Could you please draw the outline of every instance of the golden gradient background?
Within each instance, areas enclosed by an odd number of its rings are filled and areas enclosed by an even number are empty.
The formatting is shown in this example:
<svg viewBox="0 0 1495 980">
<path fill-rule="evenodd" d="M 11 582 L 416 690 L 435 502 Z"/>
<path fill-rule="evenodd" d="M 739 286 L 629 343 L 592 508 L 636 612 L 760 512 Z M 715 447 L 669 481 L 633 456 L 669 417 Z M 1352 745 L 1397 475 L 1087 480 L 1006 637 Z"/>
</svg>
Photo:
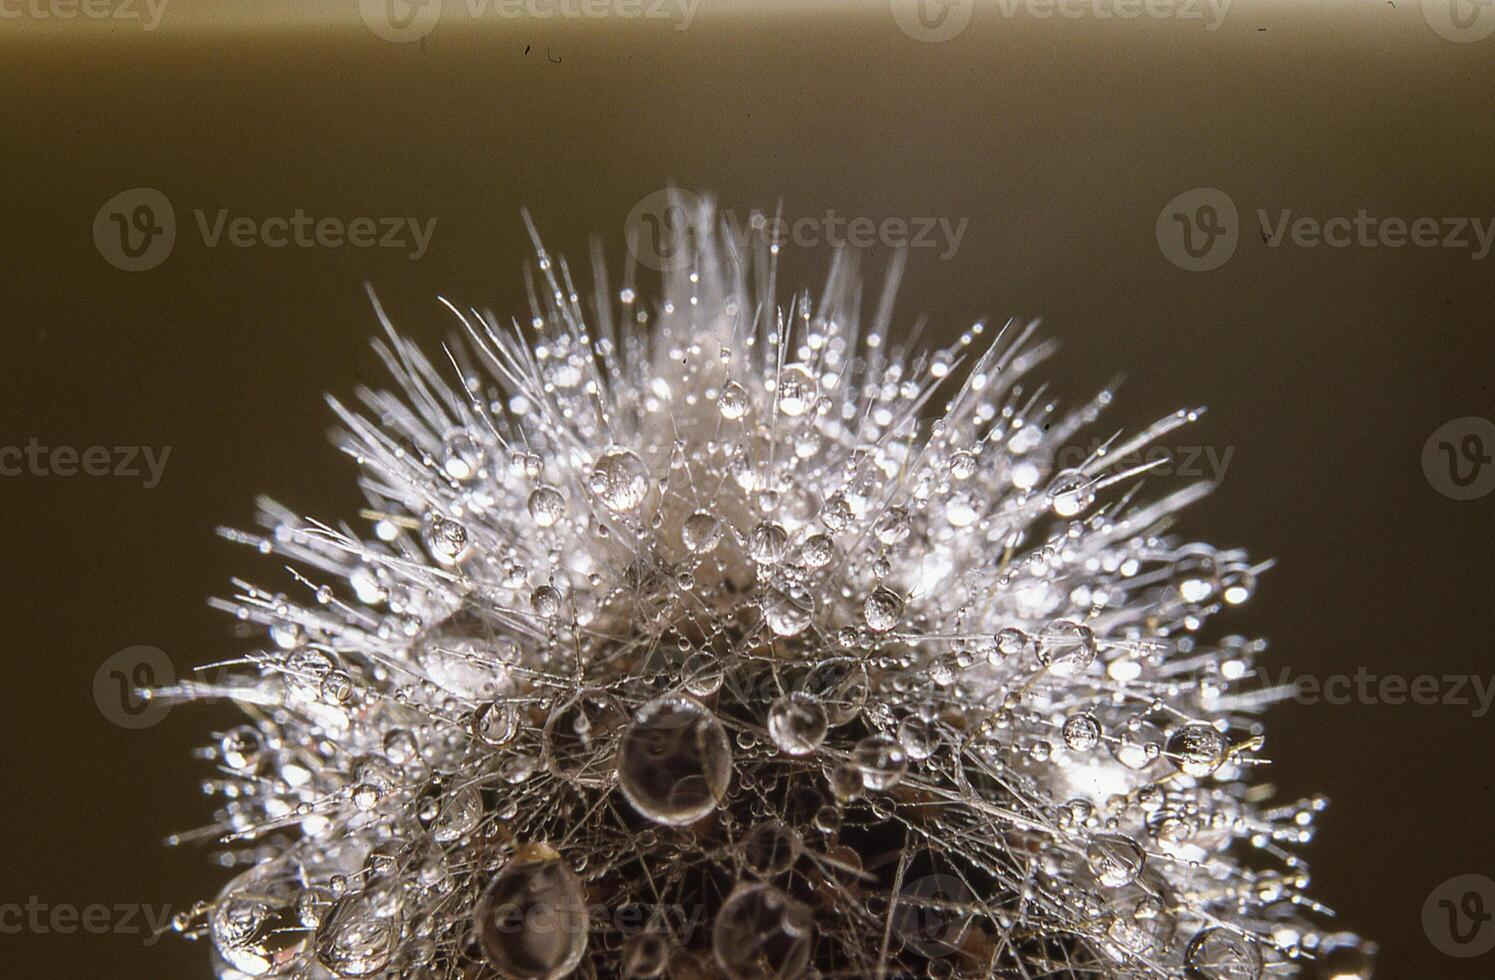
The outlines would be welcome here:
<svg viewBox="0 0 1495 980">
<path fill-rule="evenodd" d="M 160 487 L 119 478 L 0 478 L 4 625 L 0 642 L 1 902 L 191 904 L 226 878 L 197 851 L 163 849 L 163 835 L 201 823 L 212 806 L 195 789 L 209 771 L 188 754 L 230 715 L 222 708 L 181 709 L 143 733 L 114 728 L 92 702 L 93 672 L 114 651 L 141 643 L 163 648 L 180 670 L 245 649 L 204 598 L 271 571 L 256 555 L 215 538 L 215 525 L 245 525 L 260 491 L 324 519 L 355 515 L 354 468 L 327 444 L 323 394 L 383 380 L 364 343 L 375 327 L 362 286 L 370 281 L 403 329 L 435 343 L 451 326 L 434 297 L 522 314 L 526 206 L 552 249 L 584 265 L 591 231 L 620 265 L 623 221 L 638 200 L 669 182 L 715 192 L 727 208 L 969 221 L 955 256 L 911 250 L 900 322 L 929 315 L 928 339 L 949 340 L 977 317 L 1040 316 L 1065 348 L 1049 369 L 1055 391 L 1076 402 L 1120 370 L 1129 378 L 1106 423 L 1132 430 L 1181 405 L 1209 404 L 1207 420 L 1175 441 L 1234 450 L 1218 493 L 1185 517 L 1184 533 L 1279 559 L 1254 601 L 1211 627 L 1271 637 L 1271 664 L 1304 673 L 1495 673 L 1490 647 L 1494 497 L 1460 503 L 1437 494 L 1420 469 L 1423 441 L 1449 418 L 1495 414 L 1495 262 L 1460 250 L 1269 247 L 1257 233 L 1257 208 L 1302 215 L 1495 216 L 1495 37 L 1459 44 L 1440 36 L 1413 0 L 1300 4 L 1236 0 L 1216 30 L 1180 18 L 1006 17 L 988 0 L 953 41 L 923 44 L 898 28 L 887 4 L 701 4 L 692 21 L 471 18 L 457 1 L 423 41 L 390 44 L 366 28 L 354 3 L 169 3 L 156 30 L 119 20 L 0 19 L 0 444 L 172 446 Z M 1270 715 L 1267 777 L 1291 798 L 1322 790 L 1336 801 L 1311 849 L 1318 897 L 1384 947 L 1380 977 L 1401 980 L 1491 976 L 1491 959 L 1447 959 L 1423 935 L 1420 910 L 1430 890 L 1455 874 L 1495 872 L 1492 719 L 1455 706 L 1283 705 Z M 206 978 L 208 949 L 172 937 L 0 934 L 0 976 Z M 414 216 L 438 220 L 430 251 L 416 263 L 394 250 L 204 247 L 192 209 L 241 215 Z M 1221 189 L 1239 206 L 1243 228 L 1234 257 L 1213 272 L 1185 273 L 1161 254 L 1153 225 L 1168 200 L 1199 185 Z M 118 191 L 158 188 L 176 207 L 178 242 L 161 267 L 132 275 L 106 264 L 91 238 L 95 212 Z M 814 287 L 830 250 L 787 247 L 783 282 Z"/>
</svg>

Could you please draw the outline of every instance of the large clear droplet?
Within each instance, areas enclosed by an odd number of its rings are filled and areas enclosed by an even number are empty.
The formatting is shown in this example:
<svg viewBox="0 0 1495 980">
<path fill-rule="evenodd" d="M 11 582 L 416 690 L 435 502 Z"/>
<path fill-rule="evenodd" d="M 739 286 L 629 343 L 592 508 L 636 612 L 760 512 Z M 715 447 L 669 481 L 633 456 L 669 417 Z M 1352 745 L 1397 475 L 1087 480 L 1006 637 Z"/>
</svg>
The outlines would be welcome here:
<svg viewBox="0 0 1495 980">
<path fill-rule="evenodd" d="M 878 587 L 865 601 L 863 607 L 864 618 L 869 628 L 878 632 L 886 632 L 896 626 L 902 614 L 904 604 L 903 599 L 897 592 L 885 587 Z"/>
<path fill-rule="evenodd" d="M 561 978 L 579 966 L 587 946 L 588 916 L 585 893 L 581 881 L 565 862 L 547 847 L 533 846 L 531 854 L 523 858 L 516 856 L 487 887 L 477 905 L 476 920 L 479 941 L 488 960 L 503 976 L 517 978 Z"/>
<path fill-rule="evenodd" d="M 599 456 L 594 465 L 589 478 L 590 489 L 609 507 L 615 511 L 624 512 L 635 510 L 643 503 L 649 489 L 649 472 L 643 460 L 634 452 L 624 449 L 611 449 Z"/>
<path fill-rule="evenodd" d="M 784 588 L 770 589 L 761 601 L 761 607 L 767 624 L 774 634 L 785 637 L 798 635 L 808 627 L 813 619 L 814 607 L 813 595 L 801 586 L 789 586 Z"/>
<path fill-rule="evenodd" d="M 686 658 L 680 669 L 680 674 L 683 685 L 689 693 L 698 697 L 708 697 L 720 689 L 724 681 L 725 673 L 721 660 L 709 651 L 697 651 Z"/>
<path fill-rule="evenodd" d="M 323 918 L 315 933 L 314 945 L 318 961 L 338 977 L 365 977 L 383 972 L 393 957 L 401 935 L 401 908 L 397 892 L 377 889 L 346 896 L 335 903 Z"/>
<path fill-rule="evenodd" d="M 550 486 L 541 486 L 534 490 L 528 498 L 528 510 L 537 525 L 541 527 L 552 527 L 565 515 L 565 499 L 558 490 Z"/>
<path fill-rule="evenodd" d="M 1317 980 L 1369 980 L 1373 978 L 1377 946 L 1349 933 L 1336 933 L 1325 938 L 1317 953 Z"/>
<path fill-rule="evenodd" d="M 693 553 L 700 554 L 712 550 L 720 539 L 721 529 L 719 520 L 713 515 L 704 511 L 696 511 L 687 517 L 681 527 L 681 539 L 685 547 Z"/>
<path fill-rule="evenodd" d="M 502 746 L 512 740 L 518 732 L 520 724 L 519 714 L 515 705 L 506 701 L 492 701 L 482 706 L 475 714 L 473 720 L 473 733 L 480 741 L 491 747 Z"/>
<path fill-rule="evenodd" d="M 886 790 L 897 784 L 903 776 L 907 767 L 907 755 L 900 743 L 887 735 L 873 735 L 862 739 L 855 747 L 852 754 L 852 760 L 861 773 L 864 787 L 874 790 Z"/>
<path fill-rule="evenodd" d="M 1060 517 L 1075 517 L 1084 511 L 1094 502 L 1096 495 L 1093 481 L 1079 470 L 1066 470 L 1056 475 L 1047 491 L 1047 496 L 1054 513 Z"/>
<path fill-rule="evenodd" d="M 897 738 L 909 759 L 922 760 L 931 756 L 940 744 L 941 734 L 934 724 L 916 715 L 910 715 L 899 723 Z"/>
<path fill-rule="evenodd" d="M 824 660 L 807 675 L 801 685 L 801 690 L 812 697 L 825 709 L 830 726 L 846 725 L 859 715 L 866 704 L 869 684 L 865 666 L 855 659 Z"/>
<path fill-rule="evenodd" d="M 466 557 L 469 551 L 469 536 L 466 527 L 457 521 L 447 519 L 438 515 L 431 518 L 426 527 L 425 532 L 426 543 L 433 557 L 441 564 L 456 564 Z"/>
<path fill-rule="evenodd" d="M 625 719 L 624 712 L 610 701 L 582 694 L 555 708 L 548 717 L 542 733 L 545 765 L 552 773 L 573 784 L 594 788 L 605 786 L 610 782 L 613 770 L 612 759 L 614 740 Z"/>
<path fill-rule="evenodd" d="M 770 884 L 738 885 L 719 911 L 713 928 L 712 941 L 713 953 L 719 967 L 732 980 L 794 980 L 806 971 L 813 938 L 813 923 L 809 909 Z"/>
<path fill-rule="evenodd" d="M 721 390 L 718 400 L 718 407 L 723 417 L 728 420 L 735 420 L 740 418 L 746 413 L 748 406 L 748 394 L 741 384 L 734 381 L 726 383 Z"/>
<path fill-rule="evenodd" d="M 827 732 L 828 720 L 824 707 L 811 695 L 801 692 L 793 692 L 775 700 L 770 707 L 768 717 L 768 730 L 771 738 L 780 751 L 793 756 L 803 756 L 815 751 L 823 741 Z"/>
<path fill-rule="evenodd" d="M 814 375 L 802 365 L 788 365 L 780 371 L 777 382 L 776 399 L 777 409 L 781 414 L 792 417 L 799 417 L 814 408 L 819 395 L 818 382 Z"/>
<path fill-rule="evenodd" d="M 1200 777 L 1210 775 L 1219 769 L 1225 761 L 1229 743 L 1224 735 L 1211 726 L 1203 724 L 1191 724 L 1179 728 L 1170 735 L 1166 748 L 1167 757 L 1184 773 Z"/>
<path fill-rule="evenodd" d="M 1045 626 L 1039 633 L 1035 650 L 1038 661 L 1051 673 L 1064 676 L 1074 676 L 1084 672 L 1095 661 L 1097 649 L 1093 634 L 1088 627 L 1068 620 L 1056 620 Z"/>
<path fill-rule="evenodd" d="M 795 831 L 779 820 L 764 820 L 756 824 L 750 829 L 741 842 L 740 851 L 744 866 L 755 876 L 766 879 L 778 876 L 788 870 L 798 858 L 802 844 L 801 839 Z"/>
<path fill-rule="evenodd" d="M 1260 980 L 1263 969 L 1263 960 L 1258 944 L 1224 928 L 1207 928 L 1196 935 L 1187 948 L 1185 962 L 1190 980 Z"/>
<path fill-rule="evenodd" d="M 726 793 L 732 773 L 731 749 L 723 726 L 706 707 L 689 696 L 674 694 L 654 699 L 637 710 L 621 740 L 617 758 L 617 773 L 622 793 L 640 814 L 658 823 L 677 826 L 692 823 L 714 810 Z"/>
<path fill-rule="evenodd" d="M 280 875 L 268 866 L 262 866 L 245 873 L 227 887 L 217 901 L 210 923 L 210 932 L 215 949 L 225 962 L 248 976 L 263 976 L 283 973 L 301 961 L 308 935 L 301 926 L 296 901 L 298 890 L 291 879 Z"/>
<path fill-rule="evenodd" d="M 749 555 L 759 564 L 773 564 L 781 561 L 788 547 L 788 533 L 782 525 L 772 522 L 763 522 L 754 527 L 749 535 L 748 544 Z"/>
<path fill-rule="evenodd" d="M 1122 887 L 1136 880 L 1145 863 L 1145 852 L 1131 837 L 1115 834 L 1097 835 L 1087 847 L 1087 859 L 1092 872 L 1103 886 L 1111 888 Z"/>
<path fill-rule="evenodd" d="M 1061 734 L 1066 746 L 1072 751 L 1085 751 L 1093 748 L 1100 743 L 1101 727 L 1094 717 L 1086 712 L 1068 717 L 1062 725 Z"/>
</svg>

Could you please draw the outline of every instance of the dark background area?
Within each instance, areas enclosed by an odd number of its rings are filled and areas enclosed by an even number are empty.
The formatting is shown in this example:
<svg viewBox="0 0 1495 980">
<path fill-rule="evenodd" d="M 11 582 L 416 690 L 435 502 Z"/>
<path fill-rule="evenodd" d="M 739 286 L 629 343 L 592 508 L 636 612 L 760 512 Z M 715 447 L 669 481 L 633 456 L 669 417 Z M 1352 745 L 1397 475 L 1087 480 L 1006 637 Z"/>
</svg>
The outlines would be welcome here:
<svg viewBox="0 0 1495 980">
<path fill-rule="evenodd" d="M 159 487 L 117 477 L 0 477 L 0 774 L 0 902 L 192 904 L 226 880 L 196 848 L 164 849 L 163 836 L 202 823 L 210 812 L 190 750 L 230 716 L 224 708 L 179 708 L 144 732 L 115 727 L 93 703 L 93 675 L 112 652 L 142 643 L 164 649 L 178 670 L 243 651 L 227 619 L 204 605 L 236 576 L 271 577 L 263 559 L 214 536 L 215 525 L 248 525 L 255 494 L 269 493 L 301 513 L 335 520 L 356 515 L 355 468 L 325 441 L 331 417 L 320 396 L 383 380 L 366 342 L 376 327 L 362 284 L 371 282 L 402 329 L 435 345 L 452 326 L 435 297 L 524 316 L 525 207 L 551 248 L 583 267 L 592 231 L 620 266 L 625 218 L 638 200 L 669 182 L 716 193 L 725 208 L 969 221 L 957 252 L 912 248 L 898 322 L 929 315 L 928 339 L 947 342 L 978 317 L 1039 316 L 1065 347 L 1044 373 L 1072 404 L 1122 370 L 1128 379 L 1103 428 L 1134 430 L 1179 406 L 1208 404 L 1208 417 L 1172 442 L 1234 450 L 1217 493 L 1184 516 L 1183 533 L 1278 560 L 1253 601 L 1210 626 L 1271 638 L 1269 665 L 1304 674 L 1491 674 L 1492 497 L 1460 502 L 1439 494 L 1421 470 L 1423 442 L 1450 418 L 1495 415 L 1495 261 L 1458 248 L 1268 247 L 1255 214 L 1495 217 L 1495 37 L 1460 45 L 1437 35 L 1416 3 L 1234 3 L 1217 31 L 1187 21 L 1005 18 L 987 4 L 952 42 L 923 44 L 898 29 L 887 6 L 721 14 L 706 0 L 687 31 L 663 21 L 472 21 L 461 8 L 418 44 L 387 43 L 340 6 L 304 20 L 271 5 L 240 21 L 207 4 L 168 10 L 159 31 L 108 22 L 0 24 L 0 445 L 172 447 Z M 1495 874 L 1492 718 L 1468 706 L 1287 704 L 1269 714 L 1268 778 L 1290 799 L 1322 790 L 1335 801 L 1308 856 L 1318 898 L 1383 947 L 1379 978 L 1489 977 L 1495 956 L 1456 961 L 1430 944 L 1420 914 L 1430 891 L 1456 874 Z M 168 936 L 148 949 L 139 935 L 36 935 L 0 935 L 0 975 L 205 978 L 209 950 Z M 205 247 L 191 214 L 436 217 L 431 249 L 417 262 L 395 249 Z M 1164 258 L 1153 227 L 1167 201 L 1199 185 L 1224 190 L 1241 211 L 1238 250 L 1220 269 L 1187 273 Z M 103 261 L 90 230 L 106 199 L 140 185 L 159 189 L 176 207 L 178 242 L 158 269 L 127 274 Z M 782 282 L 816 287 L 831 249 L 787 246 Z M 889 254 L 873 249 L 865 263 L 876 274 Z"/>
</svg>

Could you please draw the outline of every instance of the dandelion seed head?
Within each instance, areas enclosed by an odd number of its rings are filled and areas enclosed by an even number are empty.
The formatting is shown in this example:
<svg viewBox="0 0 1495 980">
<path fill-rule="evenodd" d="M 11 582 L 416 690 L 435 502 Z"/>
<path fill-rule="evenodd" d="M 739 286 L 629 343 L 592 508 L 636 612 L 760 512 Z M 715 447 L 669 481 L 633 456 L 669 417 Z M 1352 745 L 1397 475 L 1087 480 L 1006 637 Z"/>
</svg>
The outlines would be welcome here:
<svg viewBox="0 0 1495 980">
<path fill-rule="evenodd" d="M 838 257 L 819 299 L 770 295 L 769 257 L 728 236 L 703 203 L 692 219 L 688 262 L 665 276 L 655 305 L 633 286 L 584 305 L 566 265 L 539 251 L 532 318 L 514 326 L 451 306 L 465 336 L 434 360 L 391 329 L 375 346 L 395 385 L 332 404 L 361 473 L 366 531 L 308 521 L 266 500 L 259 532 L 231 534 L 295 568 L 295 587 L 280 591 L 243 582 L 220 605 L 260 631 L 258 644 L 229 675 L 162 693 L 237 701 L 247 719 L 212 745 L 220 807 L 202 837 L 221 840 L 233 880 L 177 925 L 210 941 L 218 977 L 799 977 L 994 976 L 1240 980 L 1311 975 L 1320 947 L 1369 974 L 1369 944 L 1319 931 L 1298 846 L 1311 838 L 1320 800 L 1273 806 L 1255 775 L 1265 734 L 1258 713 L 1278 695 L 1248 688 L 1262 642 L 1209 636 L 1212 615 L 1248 600 L 1264 564 L 1172 533 L 1174 515 L 1208 489 L 1194 485 L 1152 498 L 1117 462 L 1196 418 L 1179 412 L 1068 467 L 1061 451 L 1112 402 L 1111 390 L 1064 410 L 1031 377 L 1053 349 L 1031 326 L 975 327 L 947 350 L 904 349 L 885 305 L 867 316 L 851 261 Z"/>
</svg>

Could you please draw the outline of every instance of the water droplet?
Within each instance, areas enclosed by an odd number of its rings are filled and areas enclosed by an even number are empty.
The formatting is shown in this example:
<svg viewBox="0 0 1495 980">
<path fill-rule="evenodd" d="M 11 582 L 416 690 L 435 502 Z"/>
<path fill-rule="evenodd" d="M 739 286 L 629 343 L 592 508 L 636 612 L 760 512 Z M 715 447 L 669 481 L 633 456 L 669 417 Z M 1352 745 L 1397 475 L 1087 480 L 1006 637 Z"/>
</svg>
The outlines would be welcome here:
<svg viewBox="0 0 1495 980">
<path fill-rule="evenodd" d="M 911 530 L 911 520 L 907 510 L 901 507 L 892 507 L 887 510 L 877 523 L 875 530 L 875 534 L 879 542 L 886 546 L 896 545 L 909 537 Z"/>
<path fill-rule="evenodd" d="M 725 795 L 732 773 L 731 749 L 721 722 L 701 703 L 685 695 L 665 695 L 638 708 L 620 742 L 617 760 L 617 773 L 622 793 L 640 814 L 656 822 L 671 825 L 687 825 L 711 812 Z"/>
<path fill-rule="evenodd" d="M 1113 888 L 1125 886 L 1136 879 L 1145 864 L 1146 855 L 1142 848 L 1129 836 L 1115 834 L 1097 835 L 1087 847 L 1087 859 L 1092 872 L 1103 886 Z"/>
<path fill-rule="evenodd" d="M 772 522 L 763 522 L 754 527 L 749 535 L 748 550 L 751 557 L 759 564 L 774 564 L 782 559 L 788 547 L 788 533 L 783 526 Z"/>
<path fill-rule="evenodd" d="M 1184 773 L 1198 777 L 1210 775 L 1219 769 L 1225 762 L 1229 742 L 1224 735 L 1211 726 L 1204 724 L 1192 724 L 1180 727 L 1171 734 L 1166 744 L 1166 752 L 1170 760 Z"/>
<path fill-rule="evenodd" d="M 1064 676 L 1073 676 L 1083 673 L 1095 660 L 1097 649 L 1093 634 L 1088 627 L 1066 620 L 1057 620 L 1050 623 L 1040 631 L 1035 650 L 1038 662 L 1047 668 L 1051 673 Z"/>
<path fill-rule="evenodd" d="M 562 602 L 562 597 L 560 592 L 552 586 L 546 585 L 533 590 L 531 597 L 531 605 L 538 616 L 545 618 L 554 618 L 559 614 Z"/>
<path fill-rule="evenodd" d="M 209 927 L 215 948 L 228 964 L 250 976 L 286 972 L 302 960 L 307 936 L 301 925 L 294 899 L 299 891 L 290 880 L 284 878 L 271 866 L 261 866 L 247 872 L 228 886 L 220 896 L 212 915 Z"/>
<path fill-rule="evenodd" d="M 635 453 L 629 450 L 615 448 L 605 452 L 596 460 L 589 478 L 590 489 L 610 508 L 619 512 L 627 512 L 637 509 L 643 502 L 649 490 L 649 472 L 643 460 Z"/>
<path fill-rule="evenodd" d="M 813 409 L 819 397 L 818 381 L 808 369 L 801 365 L 788 365 L 781 370 L 778 377 L 776 393 L 777 410 L 785 416 L 798 417 Z"/>
<path fill-rule="evenodd" d="M 794 980 L 806 971 L 813 938 L 813 922 L 809 909 L 770 884 L 737 885 L 718 912 L 712 935 L 712 950 L 718 965 L 731 980 Z"/>
<path fill-rule="evenodd" d="M 1260 950 L 1256 943 L 1222 928 L 1206 928 L 1195 936 L 1186 950 L 1185 961 L 1191 980 L 1261 980 L 1263 963 Z"/>
<path fill-rule="evenodd" d="M 718 407 L 723 417 L 728 420 L 737 420 L 745 414 L 749 406 L 748 394 L 741 384 L 731 381 L 724 385 L 718 399 Z"/>
<path fill-rule="evenodd" d="M 461 523 L 438 516 L 433 516 L 428 525 L 426 533 L 427 544 L 434 558 L 441 564 L 455 564 L 467 555 L 469 539 L 467 530 Z"/>
<path fill-rule="evenodd" d="M 844 763 L 832 769 L 828 775 L 828 784 L 833 796 L 840 802 L 845 803 L 855 799 L 861 792 L 863 788 L 862 774 L 856 765 L 849 763 Z"/>
<path fill-rule="evenodd" d="M 908 757 L 913 760 L 922 760 L 931 756 L 939 744 L 941 737 L 937 728 L 930 722 L 916 715 L 910 715 L 901 722 L 898 729 L 898 740 Z"/>
<path fill-rule="evenodd" d="M 582 694 L 556 707 L 547 718 L 542 734 L 545 767 L 561 778 L 580 786 L 596 788 L 607 785 L 611 781 L 613 739 L 625 720 L 622 711 L 609 701 Z"/>
<path fill-rule="evenodd" d="M 817 533 L 807 538 L 801 546 L 801 559 L 809 568 L 822 568 L 831 561 L 834 551 L 832 541 L 827 535 Z"/>
<path fill-rule="evenodd" d="M 543 528 L 553 527 L 564 517 L 566 507 L 565 498 L 556 488 L 547 485 L 536 488 L 528 497 L 528 510 L 537 525 Z"/>
<path fill-rule="evenodd" d="M 837 493 L 825 501 L 819 516 L 822 523 L 833 532 L 841 531 L 848 526 L 853 517 L 851 507 L 844 495 Z"/>
<path fill-rule="evenodd" d="M 957 480 L 966 480 L 975 474 L 978 461 L 975 454 L 966 450 L 960 450 L 953 453 L 950 458 L 950 475 Z"/>
<path fill-rule="evenodd" d="M 709 697 L 720 689 L 724 680 L 724 671 L 720 659 L 708 651 L 697 651 L 689 656 L 681 666 L 680 673 L 686 690 L 697 697 Z"/>
<path fill-rule="evenodd" d="M 1061 731 L 1065 745 L 1072 751 L 1087 751 L 1099 744 L 1102 732 L 1100 725 L 1092 715 L 1085 713 L 1069 716 L 1063 724 Z"/>
<path fill-rule="evenodd" d="M 789 586 L 785 588 L 774 588 L 769 590 L 759 603 L 769 628 L 778 636 L 794 636 L 804 631 L 812 622 L 814 611 L 813 595 L 806 589 L 800 586 Z"/>
<path fill-rule="evenodd" d="M 1374 970 L 1377 946 L 1349 933 L 1336 933 L 1325 938 L 1317 953 L 1317 977 L 1321 980 L 1371 980 Z"/>
<path fill-rule="evenodd" d="M 493 701 L 484 705 L 475 713 L 473 721 L 473 733 L 480 741 L 491 747 L 498 747 L 508 743 L 519 733 L 520 721 L 517 708 L 512 703 L 501 701 Z"/>
<path fill-rule="evenodd" d="M 896 626 L 903 612 L 904 602 L 900 595 L 887 587 L 878 587 L 866 599 L 863 606 L 864 619 L 870 629 L 879 632 L 886 632 Z"/>
<path fill-rule="evenodd" d="M 1111 747 L 1112 756 L 1129 768 L 1135 770 L 1144 769 L 1161 757 L 1163 746 L 1163 734 L 1155 725 L 1144 721 L 1133 725 L 1129 724 L 1122 729 L 1116 742 Z"/>
<path fill-rule="evenodd" d="M 1256 588 L 1256 577 L 1247 566 L 1230 566 L 1221 576 L 1222 595 L 1226 603 L 1233 605 L 1239 605 L 1249 600 Z"/>
<path fill-rule="evenodd" d="M 1079 470 L 1070 469 L 1057 474 L 1047 490 L 1047 496 L 1054 513 L 1060 517 L 1074 517 L 1086 510 L 1094 501 L 1096 496 L 1093 481 Z"/>
<path fill-rule="evenodd" d="M 1022 630 L 1011 626 L 1000 630 L 995 636 L 995 649 L 1001 658 L 1016 656 L 1024 653 L 1031 648 L 1031 638 Z"/>
<path fill-rule="evenodd" d="M 696 511 L 687 517 L 681 526 L 681 539 L 685 547 L 693 553 L 701 554 L 712 550 L 720 540 L 721 532 L 720 522 L 715 516 L 704 511 Z"/>
<path fill-rule="evenodd" d="M 448 434 L 444 441 L 444 457 L 443 468 L 448 475 L 457 480 L 467 480 L 477 475 L 480 470 L 485 454 L 483 449 L 466 429 L 457 429 Z"/>
<path fill-rule="evenodd" d="M 344 896 L 329 909 L 316 930 L 314 944 L 317 960 L 336 975 L 342 977 L 363 977 L 380 973 L 390 964 L 401 934 L 401 909 L 397 894 L 379 889 Z"/>
<path fill-rule="evenodd" d="M 801 690 L 816 700 L 825 709 L 830 726 L 846 725 L 860 714 L 866 702 L 868 693 L 868 679 L 865 667 L 858 661 L 844 658 L 824 661 L 812 669 L 801 684 Z"/>
<path fill-rule="evenodd" d="M 740 849 L 744 865 L 755 876 L 766 879 L 779 875 L 788 870 L 799 856 L 802 842 L 798 834 L 779 820 L 765 820 L 754 825 L 743 838 Z"/>
<path fill-rule="evenodd" d="M 532 855 L 511 860 L 488 885 L 478 903 L 476 917 L 478 937 L 489 963 L 505 976 L 516 978 L 562 978 L 577 967 L 585 954 L 589 921 L 585 894 L 581 880 L 553 850 L 535 844 Z"/>
<path fill-rule="evenodd" d="M 258 766 L 264 747 L 264 741 L 259 731 L 249 725 L 240 725 L 226 732 L 219 741 L 219 748 L 221 757 L 225 765 L 239 772 L 252 773 Z"/>
<path fill-rule="evenodd" d="M 828 725 L 826 711 L 814 697 L 802 692 L 793 692 L 775 700 L 769 709 L 768 718 L 768 731 L 774 743 L 781 751 L 793 756 L 803 756 L 816 750 L 824 740 Z"/>
<path fill-rule="evenodd" d="M 887 735 L 872 735 L 861 740 L 853 749 L 852 759 L 861 774 L 863 785 L 871 790 L 886 790 L 897 784 L 902 779 L 907 767 L 907 756 L 900 743 Z"/>
</svg>

